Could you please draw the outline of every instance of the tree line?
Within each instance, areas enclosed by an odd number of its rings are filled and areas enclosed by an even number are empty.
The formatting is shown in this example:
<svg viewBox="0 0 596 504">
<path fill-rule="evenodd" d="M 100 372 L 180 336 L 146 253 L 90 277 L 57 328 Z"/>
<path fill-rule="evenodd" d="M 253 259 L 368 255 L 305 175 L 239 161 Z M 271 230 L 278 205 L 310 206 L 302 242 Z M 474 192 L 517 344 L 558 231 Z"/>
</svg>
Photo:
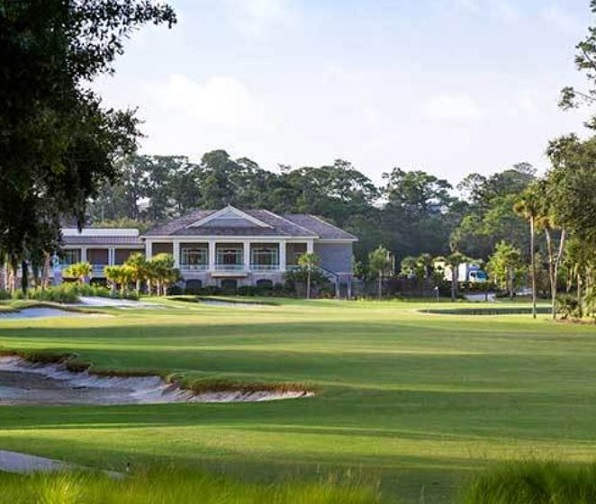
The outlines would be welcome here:
<svg viewBox="0 0 596 504">
<path fill-rule="evenodd" d="M 308 213 L 320 216 L 357 236 L 359 240 L 355 247 L 356 260 L 364 261 L 371 250 L 381 243 L 394 252 L 398 261 L 407 256 L 425 252 L 436 255 L 449 253 L 452 240 L 458 240 L 471 256 L 487 256 L 493 245 L 505 237 L 514 237 L 521 246 L 527 238 L 523 230 L 523 223 L 512 210 L 514 197 L 534 179 L 534 169 L 526 163 L 522 163 L 489 177 L 473 173 L 455 188 L 448 181 L 421 170 L 411 171 L 395 168 L 383 175 L 382 183 L 378 185 L 348 162 L 340 159 L 329 165 L 293 168 L 284 164 L 275 172 L 264 169 L 246 157 L 234 159 L 224 150 L 217 150 L 205 154 L 197 164 L 182 156 L 159 156 L 137 155 L 126 159 L 120 164 L 121 177 L 117 182 L 102 185 L 97 196 L 90 201 L 88 219 L 92 225 L 132 225 L 143 229 L 183 214 L 195 208 L 217 209 L 229 204 L 246 209 L 265 208 L 276 213 Z"/>
<path fill-rule="evenodd" d="M 534 297 L 542 277 L 547 277 L 551 299 L 556 296 L 558 285 L 574 295 L 568 306 L 578 312 L 593 310 L 596 280 L 596 139 L 568 135 L 550 142 L 547 151 L 551 166 L 542 178 L 526 163 L 521 163 L 490 176 L 472 173 L 454 188 L 449 182 L 421 170 L 407 171 L 397 167 L 384 174 L 382 183 L 377 185 L 344 159 L 321 167 L 280 167 L 276 173 L 265 170 L 248 158 L 232 159 L 223 149 L 206 153 L 198 164 L 182 156 L 135 156 L 139 128 L 133 111 L 107 109 L 89 85 L 97 76 L 113 73 L 115 58 L 123 52 L 125 38 L 145 23 L 173 25 L 177 17 L 170 6 L 149 0 L 27 0 L 5 3 L 0 10 L 0 43 L 5 57 L 0 60 L 0 252 L 0 264 L 8 263 L 14 273 L 21 266 L 24 290 L 27 286 L 28 270 L 39 271 L 60 244 L 60 225 L 69 217 L 78 225 L 133 221 L 147 227 L 197 207 L 218 208 L 229 203 L 242 208 L 267 208 L 277 213 L 302 212 L 319 215 L 360 237 L 354 251 L 362 275 L 372 274 L 367 256 L 382 244 L 398 264 L 406 258 L 425 254 L 455 259 L 469 257 L 485 261 L 497 276 L 505 272 L 507 287 L 513 291 L 517 269 L 529 268 Z M 562 108 L 593 105 L 596 98 L 596 30 L 593 26 L 577 47 L 576 66 L 587 77 L 588 89 L 563 88 L 561 99 Z M 596 0 L 590 0 L 590 10 L 596 14 Z M 594 130 L 596 121 L 593 117 L 586 125 Z M 378 263 L 384 267 L 383 253 L 378 253 Z"/>
</svg>

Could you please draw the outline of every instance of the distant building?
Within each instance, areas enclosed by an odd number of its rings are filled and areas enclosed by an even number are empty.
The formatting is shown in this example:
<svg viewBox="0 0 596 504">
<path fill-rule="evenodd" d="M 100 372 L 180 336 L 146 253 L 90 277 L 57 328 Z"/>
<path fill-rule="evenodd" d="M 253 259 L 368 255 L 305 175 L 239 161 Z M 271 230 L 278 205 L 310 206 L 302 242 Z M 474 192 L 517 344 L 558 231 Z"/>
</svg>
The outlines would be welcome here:
<svg viewBox="0 0 596 504">
<path fill-rule="evenodd" d="M 353 277 L 352 262 L 352 248 L 356 237 L 317 217 L 304 214 L 278 215 L 266 210 L 241 210 L 229 206 L 220 210 L 197 210 L 152 229 L 142 235 L 135 229 L 84 229 L 81 233 L 71 228 L 63 229 L 62 267 L 80 261 L 89 261 L 93 266 L 93 277 L 102 278 L 105 265 L 123 264 L 132 252 L 144 252 L 148 259 L 159 253 L 171 253 L 186 285 L 196 286 L 228 286 L 275 284 L 283 281 L 283 273 L 297 266 L 298 257 L 306 252 L 315 252 L 320 258 L 319 267 L 338 288 L 343 285 L 350 289 Z"/>
</svg>

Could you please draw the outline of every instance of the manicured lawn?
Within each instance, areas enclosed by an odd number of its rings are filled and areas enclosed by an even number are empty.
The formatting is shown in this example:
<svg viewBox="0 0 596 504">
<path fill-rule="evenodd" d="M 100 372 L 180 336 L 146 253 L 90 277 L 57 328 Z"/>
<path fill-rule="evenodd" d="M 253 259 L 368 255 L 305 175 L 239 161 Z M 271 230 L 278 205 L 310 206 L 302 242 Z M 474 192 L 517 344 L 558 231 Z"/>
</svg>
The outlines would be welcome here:
<svg viewBox="0 0 596 504">
<path fill-rule="evenodd" d="M 122 469 L 127 461 L 134 465 L 165 461 L 207 469 L 254 481 L 326 477 L 330 473 L 374 483 L 378 481 L 389 503 L 399 496 L 407 502 L 450 502 L 462 481 L 493 462 L 517 458 L 553 458 L 574 461 L 593 461 L 596 455 L 596 327 L 551 323 L 546 315 L 534 322 L 528 315 L 474 316 L 420 314 L 416 310 L 430 305 L 392 302 L 280 301 L 280 306 L 224 307 L 165 301 L 163 310 L 102 310 L 115 316 L 0 322 L 0 348 L 74 351 L 100 369 L 139 369 L 181 373 L 190 378 L 229 378 L 246 381 L 284 381 L 309 383 L 319 392 L 315 398 L 252 404 L 191 404 L 107 407 L 0 407 L 0 448 L 48 456 L 102 468 Z"/>
</svg>

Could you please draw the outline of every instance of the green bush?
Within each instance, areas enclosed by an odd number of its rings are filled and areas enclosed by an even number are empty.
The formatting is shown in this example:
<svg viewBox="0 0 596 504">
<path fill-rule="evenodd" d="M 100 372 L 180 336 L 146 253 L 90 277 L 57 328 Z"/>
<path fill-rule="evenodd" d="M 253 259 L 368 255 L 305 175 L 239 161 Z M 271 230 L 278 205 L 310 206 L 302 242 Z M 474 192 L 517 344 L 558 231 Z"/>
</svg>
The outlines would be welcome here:
<svg viewBox="0 0 596 504">
<path fill-rule="evenodd" d="M 106 287 L 99 285 L 84 284 L 69 282 L 65 282 L 61 284 L 43 289 L 40 288 L 27 290 L 27 297 L 19 290 L 13 295 L 13 299 L 27 299 L 45 302 L 52 302 L 66 304 L 72 304 L 80 301 L 80 296 L 101 297 L 113 297 L 112 292 Z M 139 296 L 133 291 L 126 291 L 123 293 L 117 293 L 116 297 L 125 299 L 138 300 Z"/>
<path fill-rule="evenodd" d="M 32 300 L 61 303 L 75 303 L 79 301 L 79 292 L 76 284 L 69 283 L 51 287 L 44 289 L 30 289 L 27 293 L 27 298 Z"/>
<path fill-rule="evenodd" d="M 0 289 L 0 300 L 6 300 L 11 299 L 11 295 L 10 292 L 6 291 L 7 290 Z"/>
<path fill-rule="evenodd" d="M 557 297 L 556 304 L 556 308 L 557 312 L 561 317 L 563 319 L 581 319 L 583 315 L 582 305 L 580 300 L 575 296 L 567 294 L 558 296 Z"/>
<path fill-rule="evenodd" d="M 487 471 L 476 478 L 462 491 L 459 501 L 462 504 L 591 504 L 596 502 L 596 465 L 564 465 L 560 463 L 550 462 L 527 461 L 509 463 Z"/>
<path fill-rule="evenodd" d="M 168 286 L 166 293 L 167 296 L 176 296 L 185 294 L 189 294 L 190 293 L 185 291 L 187 290 L 177 285 L 173 285 L 169 287 Z"/>
</svg>

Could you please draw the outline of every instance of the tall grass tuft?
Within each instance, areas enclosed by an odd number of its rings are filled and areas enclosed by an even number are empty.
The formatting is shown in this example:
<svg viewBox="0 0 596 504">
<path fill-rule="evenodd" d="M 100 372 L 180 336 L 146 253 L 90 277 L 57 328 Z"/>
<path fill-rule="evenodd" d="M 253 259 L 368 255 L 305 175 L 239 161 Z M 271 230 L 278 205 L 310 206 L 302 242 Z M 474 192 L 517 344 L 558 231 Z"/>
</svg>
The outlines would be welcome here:
<svg viewBox="0 0 596 504">
<path fill-rule="evenodd" d="M 526 461 L 522 462 L 512 462 L 487 471 L 479 476 L 464 489 L 459 502 L 463 504 L 591 504 L 596 503 L 596 464 L 586 465 L 567 465 L 555 462 Z"/>
<path fill-rule="evenodd" d="M 378 504 L 381 498 L 374 487 L 353 483 L 344 484 L 332 482 L 309 483 L 293 481 L 282 484 L 263 485 L 241 482 L 190 470 L 160 468 L 136 472 L 118 479 L 102 473 L 72 472 L 38 473 L 30 475 L 10 475 L 0 472 L 0 502 L 15 504 L 72 504 L 77 503 L 98 504 L 264 504 Z"/>
</svg>

